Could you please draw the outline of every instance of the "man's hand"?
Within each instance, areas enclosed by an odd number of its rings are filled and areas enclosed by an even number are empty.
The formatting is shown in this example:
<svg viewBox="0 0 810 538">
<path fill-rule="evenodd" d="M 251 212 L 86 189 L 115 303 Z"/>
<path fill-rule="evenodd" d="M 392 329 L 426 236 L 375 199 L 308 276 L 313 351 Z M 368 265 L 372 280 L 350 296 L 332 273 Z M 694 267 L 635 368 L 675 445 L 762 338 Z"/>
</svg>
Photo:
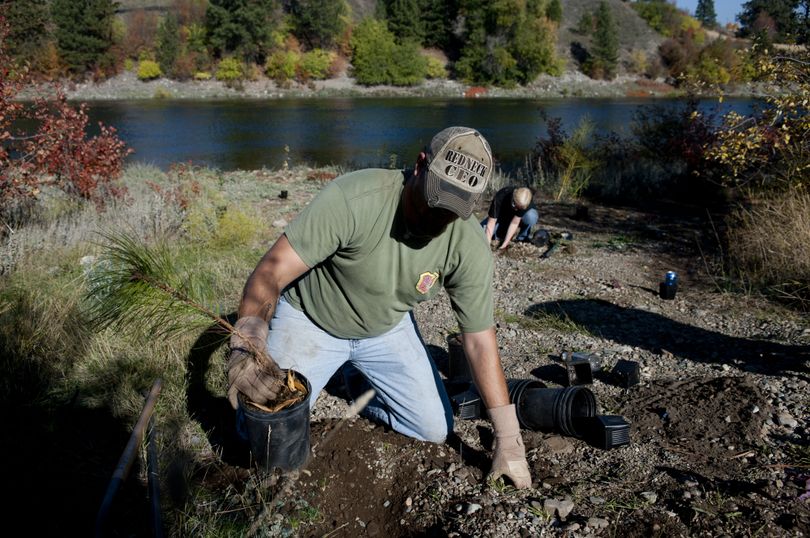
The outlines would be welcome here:
<svg viewBox="0 0 810 538">
<path fill-rule="evenodd" d="M 284 384 L 282 372 L 266 352 L 264 358 L 267 365 L 264 369 L 255 358 L 255 351 L 264 352 L 269 331 L 267 322 L 262 317 L 248 316 L 239 319 L 234 326 L 236 332 L 231 336 L 228 366 L 228 399 L 234 409 L 238 406 L 238 392 L 243 393 L 250 401 L 263 405 L 270 401 L 274 400 Z"/>
<path fill-rule="evenodd" d="M 496 479 L 504 475 L 510 478 L 516 488 L 521 489 L 531 487 L 531 478 L 525 454 L 525 448 L 521 436 L 514 404 L 492 408 L 488 409 L 495 433 L 495 452 L 489 478 Z"/>
</svg>

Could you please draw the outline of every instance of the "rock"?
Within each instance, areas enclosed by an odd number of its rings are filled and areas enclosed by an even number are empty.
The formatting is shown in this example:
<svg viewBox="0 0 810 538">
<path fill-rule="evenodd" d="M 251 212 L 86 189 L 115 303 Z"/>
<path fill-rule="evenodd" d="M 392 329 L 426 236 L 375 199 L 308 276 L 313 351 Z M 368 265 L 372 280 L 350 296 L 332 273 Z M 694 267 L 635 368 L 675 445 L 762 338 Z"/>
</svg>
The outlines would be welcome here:
<svg viewBox="0 0 810 538">
<path fill-rule="evenodd" d="M 797 428 L 798 424 L 797 420 L 792 417 L 789 413 L 783 412 L 778 415 L 777 419 L 779 424 L 786 427 L 792 429 Z"/>
<path fill-rule="evenodd" d="M 564 519 L 570 514 L 574 507 L 573 501 L 569 499 L 566 499 L 559 502 L 557 510 L 558 514 L 560 518 Z"/>
<path fill-rule="evenodd" d="M 482 506 L 480 504 L 472 503 L 470 504 L 469 504 L 466 510 L 466 515 L 470 515 L 473 514 L 478 511 L 481 510 Z"/>
<path fill-rule="evenodd" d="M 653 504 L 657 501 L 657 494 L 654 492 L 649 491 L 645 491 L 640 494 L 648 503 Z"/>
<path fill-rule="evenodd" d="M 543 507 L 544 511 L 550 515 L 554 515 L 556 513 L 562 519 L 566 518 L 570 514 L 574 507 L 573 501 L 569 499 L 560 500 L 551 498 L 549 498 L 544 501 Z"/>
<path fill-rule="evenodd" d="M 272 226 L 276 228 L 285 228 L 288 224 L 288 222 L 284 219 L 278 219 L 274 221 L 273 220 Z"/>
<path fill-rule="evenodd" d="M 589 499 L 592 504 L 596 505 L 600 505 L 606 503 L 606 499 L 602 497 L 596 496 L 591 496 Z"/>
<path fill-rule="evenodd" d="M 606 528 L 609 523 L 606 519 L 597 517 L 590 517 L 587 522 L 587 526 L 597 529 Z"/>
</svg>

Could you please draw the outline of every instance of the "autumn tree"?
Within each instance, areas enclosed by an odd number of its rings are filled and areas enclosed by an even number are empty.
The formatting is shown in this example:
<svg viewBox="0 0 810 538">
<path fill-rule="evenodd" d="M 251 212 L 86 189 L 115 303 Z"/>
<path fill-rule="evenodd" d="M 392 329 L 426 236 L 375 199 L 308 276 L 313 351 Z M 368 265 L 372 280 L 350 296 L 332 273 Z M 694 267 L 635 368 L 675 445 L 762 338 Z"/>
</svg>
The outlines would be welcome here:
<svg viewBox="0 0 810 538">
<path fill-rule="evenodd" d="M 116 187 L 114 182 L 120 175 L 125 157 L 130 151 L 116 134 L 115 129 L 99 124 L 97 136 L 88 136 L 87 129 L 89 121 L 85 104 L 77 108 L 68 103 L 64 93 L 57 88 L 56 97 L 38 99 L 31 105 L 24 106 L 18 99 L 20 91 L 30 80 L 24 67 L 19 67 L 9 55 L 5 47 L 9 30 L 4 18 L 0 15 L 0 216 L 8 225 L 14 211 L 20 204 L 37 197 L 43 187 L 47 185 L 59 188 L 70 195 L 102 205 L 108 197 L 122 194 L 122 190 Z"/>
</svg>

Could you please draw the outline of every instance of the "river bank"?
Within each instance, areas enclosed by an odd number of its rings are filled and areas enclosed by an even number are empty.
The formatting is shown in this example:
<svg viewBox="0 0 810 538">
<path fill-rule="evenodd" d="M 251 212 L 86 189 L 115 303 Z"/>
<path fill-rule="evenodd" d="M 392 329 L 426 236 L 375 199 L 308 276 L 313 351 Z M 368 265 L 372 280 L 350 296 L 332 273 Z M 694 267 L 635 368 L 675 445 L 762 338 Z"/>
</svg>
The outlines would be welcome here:
<svg viewBox="0 0 810 538">
<path fill-rule="evenodd" d="M 303 84 L 294 83 L 286 88 L 269 79 L 246 81 L 238 87 L 231 87 L 218 80 L 196 81 L 180 81 L 162 78 L 150 81 L 140 81 L 134 72 L 127 71 L 103 81 L 63 82 L 68 99 L 79 101 L 170 99 L 181 100 L 316 98 L 343 97 L 444 97 L 505 98 L 561 98 L 684 97 L 688 92 L 667 83 L 664 79 L 653 80 L 631 76 L 622 76 L 610 81 L 592 79 L 579 72 L 569 71 L 558 77 L 542 75 L 531 84 L 514 88 L 478 87 L 447 79 L 431 79 L 413 87 L 377 86 L 363 86 L 356 84 L 352 78 L 345 74 L 335 78 Z M 762 97 L 774 91 L 770 86 L 748 85 L 722 88 L 723 95 L 737 97 Z M 51 85 L 41 85 L 28 88 L 19 96 L 25 100 L 51 90 Z M 718 96 L 718 92 L 705 92 L 701 96 Z"/>
</svg>

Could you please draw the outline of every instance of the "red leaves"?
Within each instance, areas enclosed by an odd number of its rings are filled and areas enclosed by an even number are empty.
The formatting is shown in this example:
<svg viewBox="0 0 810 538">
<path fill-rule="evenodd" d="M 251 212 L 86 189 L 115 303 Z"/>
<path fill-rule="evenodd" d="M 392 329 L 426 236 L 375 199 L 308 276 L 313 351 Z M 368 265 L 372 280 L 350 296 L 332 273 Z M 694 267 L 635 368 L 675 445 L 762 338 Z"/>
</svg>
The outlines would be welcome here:
<svg viewBox="0 0 810 538">
<path fill-rule="evenodd" d="M 99 124 L 99 134 L 89 137 L 86 131 L 88 120 L 86 105 L 74 107 L 69 104 L 61 88 L 56 88 L 54 96 L 38 99 L 32 104 L 23 104 L 15 99 L 29 79 L 27 71 L 16 67 L 4 47 L 8 31 L 7 22 L 0 16 L 0 214 L 9 207 L 27 198 L 36 197 L 42 184 L 53 184 L 70 194 L 103 206 L 106 199 L 123 195 L 124 190 L 114 185 L 114 181 L 120 176 L 124 159 L 131 151 L 117 135 L 114 128 Z M 35 126 L 27 131 L 12 128 L 13 124 L 22 120 Z"/>
</svg>

